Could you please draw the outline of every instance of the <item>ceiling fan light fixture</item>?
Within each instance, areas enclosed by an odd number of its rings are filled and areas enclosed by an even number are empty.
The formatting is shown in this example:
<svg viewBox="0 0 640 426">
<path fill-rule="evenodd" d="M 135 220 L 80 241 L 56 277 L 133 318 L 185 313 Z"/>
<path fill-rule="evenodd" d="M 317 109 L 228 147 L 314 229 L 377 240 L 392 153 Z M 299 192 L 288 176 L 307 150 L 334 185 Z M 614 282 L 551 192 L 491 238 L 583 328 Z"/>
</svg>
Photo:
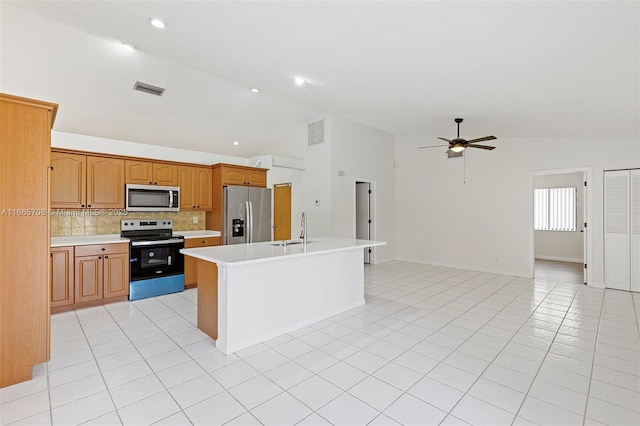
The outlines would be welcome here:
<svg viewBox="0 0 640 426">
<path fill-rule="evenodd" d="M 456 153 L 457 153 L 461 152 L 465 150 L 465 146 L 462 144 L 458 144 L 460 143 L 456 144 L 455 144 L 450 147 L 450 150 Z"/>
</svg>

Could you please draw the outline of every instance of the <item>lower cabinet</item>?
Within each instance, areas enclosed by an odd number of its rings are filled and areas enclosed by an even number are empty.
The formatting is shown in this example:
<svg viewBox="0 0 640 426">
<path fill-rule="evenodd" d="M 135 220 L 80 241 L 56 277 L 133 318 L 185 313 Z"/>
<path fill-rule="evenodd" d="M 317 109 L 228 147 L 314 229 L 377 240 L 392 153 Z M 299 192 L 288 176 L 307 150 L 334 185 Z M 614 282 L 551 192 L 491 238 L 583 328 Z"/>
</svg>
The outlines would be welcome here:
<svg viewBox="0 0 640 426">
<path fill-rule="evenodd" d="M 70 305 L 74 303 L 74 246 L 66 246 L 64 247 L 56 247 L 51 249 L 50 258 L 50 272 L 51 276 L 50 281 L 51 285 L 50 300 L 50 307 L 56 307 Z"/>
<path fill-rule="evenodd" d="M 190 256 L 184 256 L 184 263 L 185 287 L 190 288 L 197 286 L 197 260 Z M 216 246 L 221 244 L 221 237 L 204 237 L 202 238 L 195 238 L 185 239 L 185 248 L 193 248 L 211 246 Z"/>
<path fill-rule="evenodd" d="M 72 247 L 57 247 L 51 249 L 51 304 L 52 312 L 60 311 L 82 306 L 88 302 L 92 304 L 98 304 L 107 299 L 127 296 L 129 291 L 129 246 L 126 242 L 100 245 L 84 245 Z"/>
</svg>

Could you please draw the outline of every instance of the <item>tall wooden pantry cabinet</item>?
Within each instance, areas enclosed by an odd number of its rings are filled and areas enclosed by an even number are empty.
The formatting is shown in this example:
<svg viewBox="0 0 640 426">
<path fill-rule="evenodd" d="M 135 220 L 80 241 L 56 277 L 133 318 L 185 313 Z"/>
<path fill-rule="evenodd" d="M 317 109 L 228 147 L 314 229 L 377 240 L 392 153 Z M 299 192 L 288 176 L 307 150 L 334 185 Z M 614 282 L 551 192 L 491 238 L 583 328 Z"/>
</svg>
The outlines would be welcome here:
<svg viewBox="0 0 640 426">
<path fill-rule="evenodd" d="M 32 378 L 32 366 L 49 360 L 50 325 L 49 320 L 49 264 L 50 246 L 49 199 L 50 133 L 57 110 L 56 104 L 18 97 L 0 93 L 0 388 Z"/>
<path fill-rule="evenodd" d="M 605 287 L 630 291 L 640 292 L 640 169 L 607 171 L 604 173 L 605 239 Z"/>
</svg>

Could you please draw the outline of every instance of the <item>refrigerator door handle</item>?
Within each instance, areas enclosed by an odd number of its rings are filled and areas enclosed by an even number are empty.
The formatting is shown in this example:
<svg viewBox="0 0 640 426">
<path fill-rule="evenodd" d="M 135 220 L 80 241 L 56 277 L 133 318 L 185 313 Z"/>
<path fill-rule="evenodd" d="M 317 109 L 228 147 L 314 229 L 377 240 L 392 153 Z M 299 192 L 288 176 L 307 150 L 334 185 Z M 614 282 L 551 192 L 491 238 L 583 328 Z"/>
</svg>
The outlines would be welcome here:
<svg viewBox="0 0 640 426">
<path fill-rule="evenodd" d="M 249 208 L 249 202 L 245 200 L 245 243 L 249 243 L 250 241 L 250 232 L 251 226 Z"/>
<path fill-rule="evenodd" d="M 249 210 L 249 220 L 250 224 L 249 237 L 249 242 L 252 243 L 254 242 L 254 232 L 253 210 L 253 206 L 251 201 L 248 202 Z"/>
</svg>

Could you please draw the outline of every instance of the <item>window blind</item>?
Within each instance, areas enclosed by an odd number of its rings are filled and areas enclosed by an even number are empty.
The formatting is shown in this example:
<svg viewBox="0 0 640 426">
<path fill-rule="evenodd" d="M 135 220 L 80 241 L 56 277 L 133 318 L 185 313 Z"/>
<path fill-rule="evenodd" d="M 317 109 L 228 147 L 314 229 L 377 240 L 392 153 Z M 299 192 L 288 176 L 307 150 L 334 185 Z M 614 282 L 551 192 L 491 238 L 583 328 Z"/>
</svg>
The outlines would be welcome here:
<svg viewBox="0 0 640 426">
<path fill-rule="evenodd" d="M 576 187 L 567 187 L 565 188 L 542 188 L 534 189 L 534 230 L 560 231 L 576 231 Z"/>
</svg>

